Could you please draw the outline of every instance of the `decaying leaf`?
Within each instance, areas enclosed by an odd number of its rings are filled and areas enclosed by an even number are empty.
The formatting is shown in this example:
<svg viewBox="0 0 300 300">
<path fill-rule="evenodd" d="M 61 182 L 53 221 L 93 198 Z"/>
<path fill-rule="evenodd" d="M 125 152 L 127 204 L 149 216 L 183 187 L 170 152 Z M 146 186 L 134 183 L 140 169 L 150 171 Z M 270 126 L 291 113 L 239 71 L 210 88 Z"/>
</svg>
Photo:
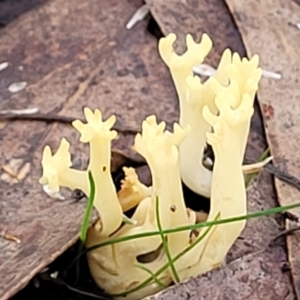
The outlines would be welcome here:
<svg viewBox="0 0 300 300">
<path fill-rule="evenodd" d="M 258 93 L 258 99 L 265 117 L 266 133 L 274 164 L 282 170 L 300 179 L 299 133 L 300 123 L 300 113 L 299 106 L 300 98 L 299 89 L 300 67 L 300 32 L 293 24 L 298 24 L 300 17 L 300 8 L 292 1 L 269 0 L 261 2 L 244 0 L 226 0 L 229 7 L 241 32 L 247 51 L 249 55 L 259 54 L 261 63 L 269 69 L 276 69 L 283 77 L 279 80 L 262 79 Z M 287 237 L 288 252 L 296 294 L 300 298 L 300 274 L 299 269 L 300 263 L 299 246 L 300 234 L 298 232 Z M 278 199 L 281 205 L 287 205 L 299 201 L 300 192 L 296 189 L 279 180 L 275 180 Z M 300 217 L 300 210 L 296 208 L 292 213 Z M 291 222 L 287 220 L 286 225 L 289 229 Z"/>
<path fill-rule="evenodd" d="M 62 114 L 73 118 L 82 117 L 82 107 L 100 108 L 105 117 L 114 113 L 117 117 L 117 127 L 139 131 L 142 119 L 151 114 L 156 114 L 159 120 L 165 120 L 169 125 L 178 118 L 178 107 L 177 98 L 167 70 L 157 53 L 157 41 L 146 31 L 147 20 L 138 23 L 129 31 L 125 26 L 135 11 L 143 4 L 140 0 L 128 1 L 106 0 L 102 2 L 82 0 L 75 4 L 61 0 L 53 0 L 23 16 L 1 32 L 0 61 L 8 61 L 23 69 L 9 67 L 0 73 L 0 97 L 6 101 L 0 101 L 0 110 L 21 109 L 25 107 L 38 107 L 42 113 Z M 78 138 L 67 124 L 53 124 L 19 121 L 12 123 L 8 121 L 0 129 L 0 133 L 4 140 L 0 162 L 2 166 L 16 159 L 26 161 L 30 167 L 21 172 L 22 182 L 13 177 L 21 176 L 9 164 L 5 174 L 15 180 L 11 186 L 1 180 L 0 187 L 3 198 L 0 202 L 0 218 L 3 225 L 22 241 L 21 246 L 0 238 L 0 272 L 6 275 L 1 282 L 0 291 L 1 299 L 7 299 L 24 286 L 35 274 L 46 266 L 76 241 L 85 205 L 82 201 L 71 207 L 68 201 L 55 201 L 46 197 L 39 185 L 41 152 L 46 143 L 55 148 L 62 136 L 68 137 L 73 147 L 75 167 L 84 168 L 87 162 L 86 149 L 77 143 Z M 175 299 L 199 299 L 199 293 L 203 299 L 236 298 L 236 292 L 241 299 L 256 299 L 260 297 L 276 299 L 287 299 L 293 296 L 288 273 L 281 273 L 281 264 L 286 263 L 286 256 L 281 246 L 262 252 L 269 241 L 265 238 L 277 236 L 282 227 L 282 218 L 273 216 L 248 221 L 246 229 L 229 254 L 226 266 L 177 286 L 157 295 L 155 299 Z M 176 50 L 183 52 L 182 39 L 189 32 L 198 40 L 204 31 L 211 36 L 215 45 L 207 63 L 215 67 L 224 49 L 228 47 L 244 56 L 245 51 L 238 32 L 223 1 L 180 1 L 146 0 L 152 14 L 164 33 L 177 32 L 179 39 Z M 294 59 L 298 56 L 283 41 L 279 48 L 284 44 L 290 57 L 283 63 L 278 52 L 263 52 L 262 60 L 266 69 L 275 70 L 274 63 L 279 61 L 280 68 L 276 68 L 283 78 L 279 80 L 263 79 L 263 89 L 273 92 L 280 87 L 277 98 L 273 95 L 260 98 L 270 100 L 281 99 L 294 99 L 296 94 L 284 94 L 284 88 L 290 87 L 286 80 L 291 78 L 294 87 L 296 78 L 290 73 L 296 70 L 284 69 L 289 61 L 295 62 L 288 67 L 298 66 Z M 244 13 L 246 0 L 226 0 L 233 11 L 250 54 L 259 52 L 259 47 L 265 49 L 258 33 L 256 14 L 262 14 L 254 4 Z M 251 212 L 275 206 L 276 202 L 271 176 L 263 171 L 253 182 L 248 192 L 248 210 Z M 132 143 L 133 134 L 121 134 L 112 146 L 120 151 L 115 153 L 114 170 L 119 170 L 119 164 L 126 164 L 130 158 L 142 164 L 136 169 L 143 183 L 149 181 L 149 170 L 129 147 Z M 286 144 L 290 142 L 289 129 L 293 132 L 297 119 L 287 117 L 290 111 L 297 113 L 295 107 L 283 109 L 270 102 L 265 102 L 274 108 L 274 116 L 266 124 L 280 128 Z M 253 119 L 247 154 L 252 161 L 256 161 L 266 147 L 264 138 L 262 122 L 257 111 Z M 276 163 L 297 175 L 290 163 L 290 158 L 282 148 L 282 136 L 273 135 L 268 131 L 272 154 L 277 149 Z M 283 204 L 294 192 L 277 181 L 277 187 L 281 189 L 280 198 Z M 13 94 L 6 89 L 13 82 L 27 82 L 27 88 Z M 300 263 L 293 248 L 290 257 L 295 279 L 296 265 Z M 286 36 L 299 34 L 287 32 L 287 27 L 283 25 L 283 29 L 277 28 L 282 42 Z M 271 50 L 274 46 L 274 37 L 267 45 Z M 296 148 L 288 154 L 295 156 Z M 277 119 L 286 121 L 278 124 Z M 269 64 L 268 59 L 276 61 Z M 284 15 L 288 9 L 284 6 Z M 35 47 L 31 47 L 33 38 Z M 295 37 L 291 43 L 296 43 Z"/>
<path fill-rule="evenodd" d="M 227 47 L 244 55 L 244 50 L 237 29 L 230 18 L 230 14 L 222 1 L 199 1 L 190 5 L 189 2 L 173 1 L 167 4 L 160 0 L 146 0 L 149 6 L 153 15 L 161 28 L 164 34 L 171 32 L 176 32 L 178 36 L 182 38 L 187 33 L 191 33 L 194 37 L 199 38 L 203 32 L 208 32 L 214 43 L 214 51 L 207 62 L 209 65 L 216 66 L 220 57 L 220 53 Z M 245 229 L 241 236 L 232 248 L 227 260 L 230 262 L 226 268 L 231 268 L 231 264 L 236 264 L 237 268 L 243 261 L 238 259 L 243 256 L 257 251 L 265 247 L 267 242 L 266 237 L 274 236 L 279 233 L 282 228 L 282 218 L 273 216 L 271 217 L 249 220 Z M 248 190 L 248 211 L 251 212 L 276 206 L 277 204 L 271 177 L 263 171 L 256 179 Z M 252 161 L 256 161 L 266 148 L 263 130 L 263 125 L 258 112 L 258 107 L 256 107 L 256 112 L 253 117 L 250 136 L 246 155 Z M 283 290 L 287 289 L 292 293 L 289 281 L 289 276 L 285 273 L 285 279 L 282 283 L 281 287 Z M 185 299 L 189 298 L 186 289 L 178 287 L 175 293 L 185 295 L 180 299 Z M 264 294 L 269 290 L 270 286 L 268 280 L 261 285 L 261 293 Z M 165 298 L 157 295 L 157 299 L 172 299 L 174 296 L 171 291 L 165 291 Z M 228 279 L 225 275 L 218 283 L 228 285 Z M 256 256 L 250 256 L 250 261 L 252 260 L 254 265 L 258 263 Z M 183 49 L 181 40 L 177 45 L 179 52 Z M 279 80 L 269 79 L 262 80 L 273 80 L 273 84 L 279 83 Z M 266 64 L 267 69 L 275 69 Z M 211 299 L 208 295 L 201 299 Z M 248 299 L 241 296 L 239 299 Z M 228 299 L 233 299 L 233 297 L 228 296 Z M 284 258 L 284 252 L 280 250 Z M 273 263 L 274 268 L 278 267 Z"/>
<path fill-rule="evenodd" d="M 144 118 L 151 114 L 157 115 L 159 120 L 164 119 L 170 126 L 178 117 L 178 110 L 175 93 L 168 70 L 161 61 L 157 49 L 157 41 L 147 30 L 147 20 L 140 21 L 130 30 L 126 30 L 126 24 L 136 10 L 144 3 L 140 0 L 128 1 L 97 1 L 77 1 L 76 4 L 62 0 L 45 1 L 41 6 L 23 15 L 1 31 L 0 62 L 8 61 L 11 65 L 0 73 L 0 110 L 11 110 L 38 107 L 40 113 L 60 114 L 73 118 L 82 118 L 82 107 L 87 106 L 93 109 L 100 108 L 105 118 L 109 115 L 116 114 L 118 128 L 129 128 L 138 131 Z M 9 185 L 2 180 L 0 184 L 1 197 L 0 206 L 0 216 L 2 227 L 9 228 L 22 242 L 22 247 L 14 246 L 6 240 L 0 238 L 0 272 L 6 275 L 1 281 L 0 290 L 0 299 L 7 299 L 24 286 L 40 270 L 46 266 L 76 241 L 86 202 L 80 201 L 70 207 L 70 201 L 55 201 L 45 194 L 37 181 L 41 175 L 40 162 L 43 147 L 48 144 L 55 149 L 62 136 L 66 136 L 72 145 L 74 164 L 78 168 L 85 168 L 87 161 L 87 149 L 78 144 L 78 137 L 68 124 L 50 124 L 32 121 L 6 121 L 0 131 L 2 139 L 0 165 L 2 166 L 16 159 L 28 162 L 31 166 L 29 172 L 22 181 Z M 121 151 L 131 158 L 135 155 L 129 148 L 132 135 L 128 134 L 115 141 L 113 147 Z M 6 89 L 11 83 L 27 81 L 27 87 L 17 93 L 11 93 Z M 17 175 L 16 171 L 10 166 L 12 173 L 4 176 Z M 17 66 L 22 66 L 22 73 Z M 23 171 L 21 178 L 27 172 Z"/>
<path fill-rule="evenodd" d="M 232 299 L 254 300 L 263 299 L 280 299 L 284 300 L 293 299 L 293 292 L 289 282 L 288 276 L 282 272 L 282 267 L 286 261 L 286 256 L 283 249 L 278 247 L 248 255 L 238 259 L 226 266 L 214 270 L 204 275 L 196 277 L 177 285 L 154 296 L 144 299 L 145 300 L 167 300 L 171 299 L 182 300 L 209 300 Z"/>
<path fill-rule="evenodd" d="M 12 233 L 8 231 L 4 230 L 3 229 L 1 233 L 0 231 L 0 237 L 4 238 L 5 240 L 14 242 L 18 244 L 22 243 L 21 242 L 21 240 Z"/>
<path fill-rule="evenodd" d="M 1 180 L 5 182 L 13 184 L 18 182 L 25 178 L 26 176 L 30 171 L 31 166 L 29 162 L 23 161 L 23 159 L 11 159 L 8 163 L 1 166 L 1 168 L 3 172 L 0 177 Z"/>
</svg>

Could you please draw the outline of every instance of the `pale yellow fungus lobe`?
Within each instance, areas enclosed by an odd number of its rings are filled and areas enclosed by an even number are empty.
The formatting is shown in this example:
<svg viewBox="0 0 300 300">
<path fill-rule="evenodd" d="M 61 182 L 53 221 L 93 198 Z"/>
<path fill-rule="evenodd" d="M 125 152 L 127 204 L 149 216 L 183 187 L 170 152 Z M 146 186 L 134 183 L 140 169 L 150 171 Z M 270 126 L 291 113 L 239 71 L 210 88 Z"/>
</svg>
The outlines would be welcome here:
<svg viewBox="0 0 300 300">
<path fill-rule="evenodd" d="M 242 165 L 246 143 L 246 138 L 242 135 L 246 132 L 247 136 L 250 128 L 250 122 L 254 111 L 252 99 L 250 95 L 246 93 L 242 95 L 242 100 L 239 105 L 234 110 L 232 107 L 232 95 L 228 87 L 228 94 L 223 93 L 222 98 L 217 96 L 215 101 L 219 111 L 219 115 L 217 116 L 210 112 L 207 106 L 203 109 L 203 114 L 205 118 L 213 127 L 213 132 L 207 132 L 207 141 L 212 146 L 216 158 L 213 169 L 211 195 L 211 206 L 208 221 L 214 220 L 219 212 L 221 219 L 231 218 L 247 214 L 247 202 L 244 178 L 242 170 Z M 198 272 L 203 273 L 212 269 L 222 264 L 229 250 L 244 228 L 246 220 L 237 222 L 217 225 L 207 239 Z"/>
<path fill-rule="evenodd" d="M 227 93 L 232 93 L 232 98 L 235 102 L 230 104 L 235 108 L 241 103 L 243 93 L 247 93 L 254 102 L 254 95 L 258 87 L 258 83 L 261 77 L 262 70 L 258 66 L 258 55 L 249 60 L 245 58 L 241 59 L 237 53 L 232 54 L 229 48 L 225 50 L 215 73 L 202 83 L 199 77 L 193 75 L 193 67 L 202 63 L 208 53 L 211 49 L 212 43 L 208 36 L 204 34 L 200 43 L 196 43 L 189 34 L 186 39 L 187 49 L 185 53 L 181 56 L 176 54 L 173 48 L 173 44 L 176 40 L 176 35 L 170 34 L 166 37 L 161 39 L 159 43 L 159 50 L 162 58 L 169 68 L 177 91 L 180 107 L 180 126 L 191 125 L 191 132 L 184 141 L 180 144 L 180 171 L 183 182 L 192 190 L 197 193 L 210 198 L 211 190 L 211 181 L 212 173 L 203 164 L 203 154 L 206 147 L 206 132 L 211 131 L 211 125 L 204 119 L 202 111 L 206 104 L 215 115 L 219 112 L 215 104 L 215 98 L 217 95 L 221 96 L 225 88 Z M 246 132 L 241 135 L 247 139 L 247 134 Z M 244 153 L 244 148 L 240 150 Z"/>
<path fill-rule="evenodd" d="M 117 136 L 117 132 L 111 129 L 115 122 L 116 118 L 112 116 L 105 121 L 102 121 L 102 114 L 97 108 L 94 113 L 89 109 L 85 107 L 84 112 L 87 122 L 87 124 L 83 124 L 80 120 L 73 121 L 73 125 L 81 134 L 80 140 L 81 142 L 90 144 L 90 160 L 88 168 L 92 173 L 96 186 L 94 205 L 101 217 L 102 228 L 101 235 L 108 235 L 112 232 L 118 229 L 122 222 L 122 209 L 119 202 L 110 172 L 111 158 L 111 141 Z M 103 199 L 110 199 L 107 201 L 103 201 Z"/>
<path fill-rule="evenodd" d="M 124 167 L 123 170 L 125 174 L 125 179 L 121 181 L 121 188 L 119 192 L 118 191 L 118 196 L 119 200 L 122 205 L 123 211 L 125 212 L 135 207 L 145 198 L 150 196 L 151 194 L 151 187 L 146 186 L 140 182 L 134 168 L 130 168 Z"/>
<path fill-rule="evenodd" d="M 165 131 L 165 122 L 157 123 L 155 116 L 150 116 L 142 123 L 142 133 L 136 136 L 134 147 L 138 153 L 144 156 L 151 170 L 153 184 L 150 196 L 141 201 L 132 217 L 136 224 L 126 224 L 109 238 L 121 237 L 149 231 L 157 230 L 156 207 L 156 197 L 159 197 L 159 210 L 162 227 L 167 228 L 190 224 L 194 224 L 196 219 L 195 212 L 187 212 L 182 194 L 178 163 L 179 157 L 177 146 L 189 132 L 189 128 L 183 129 L 175 124 L 173 133 Z M 149 259 L 145 266 L 153 273 L 166 262 L 166 257 L 161 248 L 161 239 L 158 235 L 102 248 L 89 252 L 88 257 L 91 272 L 97 283 L 111 293 L 118 293 L 129 290 L 148 278 L 149 274 L 142 269 L 137 267 L 138 262 L 137 258 L 142 255 Z M 190 242 L 189 231 L 168 235 L 168 242 L 171 255 L 175 255 Z M 139 299 L 162 288 L 155 282 L 129 296 L 128 299 Z M 92 228 L 88 234 L 87 247 L 103 240 L 96 230 Z M 163 284 L 169 284 L 172 280 L 172 272 L 167 270 L 159 277 Z M 127 177 L 125 185 L 136 185 L 136 176 L 127 169 Z M 181 260 L 176 266 L 183 268 Z M 141 186 L 137 189 L 141 191 Z"/>
<path fill-rule="evenodd" d="M 63 138 L 57 151 L 53 156 L 49 145 L 44 148 L 42 160 L 41 165 L 42 163 L 43 174 L 39 181 L 43 185 L 47 185 L 49 189 L 54 192 L 58 192 L 61 187 L 67 187 L 71 189 L 81 189 L 84 193 L 88 194 L 89 192 L 88 176 L 85 172 L 76 170 L 71 168 L 72 165 L 70 152 L 69 151 L 70 145 L 68 141 Z"/>
<path fill-rule="evenodd" d="M 85 124 L 78 120 L 74 121 L 73 125 L 81 134 L 80 140 L 81 142 L 90 144 L 90 160 L 88 168 L 91 171 L 95 181 L 96 188 L 94 205 L 101 217 L 101 235 L 105 236 L 118 229 L 122 222 L 122 208 L 119 202 L 110 172 L 111 154 L 111 140 L 115 138 L 117 133 L 111 129 L 115 121 L 115 116 L 111 116 L 108 120 L 102 122 L 102 117 L 101 112 L 96 109 L 94 113 L 89 109 L 85 107 L 84 111 L 87 123 Z M 88 175 L 87 171 L 82 171 L 71 169 L 72 164 L 69 150 L 70 144 L 63 138 L 57 152 L 52 156 L 49 146 L 45 147 L 42 161 L 43 175 L 39 183 L 48 185 L 49 189 L 58 192 L 60 187 L 66 187 L 72 189 L 81 189 L 85 194 L 89 195 L 89 188 Z M 103 199 L 110 199 L 104 202 Z"/>
<path fill-rule="evenodd" d="M 211 127 L 204 119 L 202 115 L 202 110 L 205 105 L 209 105 L 212 110 L 216 111 L 214 101 L 215 93 L 210 86 L 211 78 L 202 84 L 199 77 L 193 75 L 193 67 L 198 64 L 202 63 L 212 47 L 212 42 L 208 36 L 204 34 L 200 43 L 196 43 L 190 35 L 186 36 L 187 51 L 181 56 L 176 54 L 173 48 L 173 44 L 176 40 L 175 34 L 171 34 L 166 37 L 161 39 L 159 43 L 159 50 L 162 58 L 169 68 L 179 97 L 180 113 L 180 126 L 191 125 L 191 132 L 180 146 L 180 171 L 183 182 L 191 189 L 195 192 L 210 197 L 211 172 L 202 165 L 202 158 L 206 145 L 206 139 L 205 134 Z M 227 49 L 223 55 L 217 71 L 214 75 L 222 84 L 228 84 L 228 77 L 223 68 L 231 62 L 231 52 Z"/>
<path fill-rule="evenodd" d="M 154 202 L 156 197 L 159 197 L 159 210 L 162 228 L 167 228 L 188 225 L 190 222 L 185 206 L 180 179 L 179 162 L 179 153 L 177 147 L 184 139 L 190 131 L 190 125 L 183 129 L 176 123 L 174 124 L 173 135 L 169 132 L 163 133 L 165 127 L 165 123 L 156 124 L 156 118 L 153 116 L 146 119 L 146 122 L 143 122 L 143 129 L 142 134 L 137 135 L 135 141 L 135 148 L 146 160 L 149 165 L 151 171 L 153 184 L 152 199 Z M 189 231 L 168 235 L 168 244 L 170 249 L 170 253 L 174 256 L 183 250 L 183 246 L 189 243 Z M 182 261 L 178 261 L 175 265 L 180 268 Z M 172 206 L 176 208 L 173 212 L 171 209 Z M 193 215 L 193 223 L 196 217 Z"/>
</svg>

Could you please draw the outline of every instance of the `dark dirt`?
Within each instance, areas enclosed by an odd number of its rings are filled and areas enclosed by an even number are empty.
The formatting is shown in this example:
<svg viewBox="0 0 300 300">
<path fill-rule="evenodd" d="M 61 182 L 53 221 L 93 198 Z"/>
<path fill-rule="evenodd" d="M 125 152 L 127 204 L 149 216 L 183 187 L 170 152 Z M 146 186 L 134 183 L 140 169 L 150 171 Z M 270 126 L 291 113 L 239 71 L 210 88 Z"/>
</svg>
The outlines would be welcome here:
<svg viewBox="0 0 300 300">
<path fill-rule="evenodd" d="M 268 70 L 272 70 L 282 75 L 280 80 L 271 80 L 267 78 L 262 79 L 258 93 L 259 102 L 263 115 L 266 134 L 271 153 L 274 157 L 273 164 L 282 171 L 290 174 L 300 179 L 300 158 L 299 143 L 300 113 L 299 106 L 300 96 L 299 91 L 300 63 L 300 54 L 299 50 L 300 32 L 295 24 L 299 23 L 300 10 L 299 1 L 289 1 L 271 0 L 263 1 L 263 5 L 259 5 L 257 1 L 239 0 L 225 0 L 240 30 L 245 47 L 249 55 L 259 54 L 262 67 Z M 291 273 L 297 298 L 300 298 L 300 262 L 299 249 L 300 233 L 298 232 L 287 237 L 287 251 L 291 269 Z M 275 186 L 279 203 L 283 206 L 299 201 L 300 191 L 280 180 L 275 179 Z M 300 208 L 293 210 L 295 217 L 300 217 Z M 293 223 L 287 220 L 286 225 L 287 230 L 292 227 Z"/>
<path fill-rule="evenodd" d="M 70 300 L 93 299 L 113 299 L 103 291 L 97 287 L 92 278 L 88 269 L 86 260 L 84 255 L 80 260 L 79 275 L 77 280 L 76 266 L 75 266 L 69 270 L 68 269 L 76 255 L 77 251 L 76 250 L 80 243 L 77 243 L 59 257 L 43 272 L 34 277 L 24 289 L 11 298 L 13 300 L 21 300 L 25 299 L 38 300 L 44 300 L 61 299 Z M 52 278 L 51 274 L 58 272 L 57 278 Z"/>
<path fill-rule="evenodd" d="M 27 12 L 46 2 L 47 0 L 0 0 L 0 28 L 5 26 L 18 17 L 22 14 Z"/>
</svg>

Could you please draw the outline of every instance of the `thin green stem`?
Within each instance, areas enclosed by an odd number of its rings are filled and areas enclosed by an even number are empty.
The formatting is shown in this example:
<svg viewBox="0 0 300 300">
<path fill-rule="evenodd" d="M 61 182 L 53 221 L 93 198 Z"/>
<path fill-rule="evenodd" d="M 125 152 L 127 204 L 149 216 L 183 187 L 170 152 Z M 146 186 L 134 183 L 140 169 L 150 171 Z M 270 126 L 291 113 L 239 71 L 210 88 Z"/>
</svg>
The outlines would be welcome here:
<svg viewBox="0 0 300 300">
<path fill-rule="evenodd" d="M 162 232 L 165 234 L 173 233 L 188 230 L 198 229 L 215 225 L 223 224 L 232 222 L 236 222 L 244 220 L 266 216 L 273 215 L 271 214 L 281 213 L 295 208 L 300 207 L 300 202 L 282 207 L 277 207 L 241 216 L 213 221 L 191 225 L 178 227 L 164 230 Z M 111 240 L 96 244 L 86 249 L 82 254 L 93 250 L 102 247 L 118 243 L 135 239 L 140 238 L 148 237 L 158 235 L 161 233 L 157 231 L 152 231 L 150 232 L 146 232 L 118 238 L 111 239 Z"/>
<path fill-rule="evenodd" d="M 94 200 L 95 196 L 95 184 L 91 171 L 88 171 L 88 174 L 90 186 L 90 193 L 86 208 L 84 217 L 80 232 L 80 239 L 82 243 L 83 244 L 84 244 L 86 240 L 87 232 L 89 225 L 89 223 L 93 207 Z"/>
<path fill-rule="evenodd" d="M 254 177 L 257 172 L 253 172 L 253 173 L 247 175 L 245 180 L 245 184 L 246 188 L 250 185 L 250 183 Z M 270 150 L 268 147 L 261 155 L 258 160 L 258 162 L 260 162 L 267 158 L 268 154 L 269 154 Z"/>
<path fill-rule="evenodd" d="M 174 276 L 175 283 L 179 283 L 180 281 L 180 279 L 173 262 L 169 249 L 166 237 L 164 233 L 163 234 L 163 229 L 161 223 L 159 211 L 159 199 L 157 195 L 155 205 L 156 203 L 156 212 L 157 224 L 158 228 L 162 241 L 164 250 L 171 270 Z"/>
<path fill-rule="evenodd" d="M 167 286 L 160 281 L 157 277 L 151 270 L 140 264 L 133 264 L 137 267 L 143 270 L 149 274 L 150 274 L 152 279 L 160 286 L 164 288 L 167 288 Z"/>
<path fill-rule="evenodd" d="M 79 241 L 77 252 L 78 252 L 78 257 L 80 257 L 80 255 L 83 251 L 84 245 L 86 240 L 87 232 L 89 225 L 90 217 L 92 212 L 94 199 L 95 195 L 95 185 L 93 177 L 91 171 L 89 171 L 88 174 L 89 181 L 90 187 L 90 194 L 88 199 L 87 206 L 85 212 L 83 221 L 80 232 Z M 69 265 L 68 269 L 72 266 L 74 262 L 76 262 L 75 269 L 75 275 L 76 273 L 75 280 L 76 285 L 79 279 L 80 269 L 80 260 L 73 260 L 73 262 Z"/>
</svg>

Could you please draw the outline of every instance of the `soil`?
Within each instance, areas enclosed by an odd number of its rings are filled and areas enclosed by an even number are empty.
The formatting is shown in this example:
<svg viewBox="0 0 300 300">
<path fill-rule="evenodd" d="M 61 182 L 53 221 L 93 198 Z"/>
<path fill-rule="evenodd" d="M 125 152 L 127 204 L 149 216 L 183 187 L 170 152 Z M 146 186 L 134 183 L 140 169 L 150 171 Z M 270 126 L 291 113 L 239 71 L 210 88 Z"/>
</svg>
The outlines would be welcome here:
<svg viewBox="0 0 300 300">
<path fill-rule="evenodd" d="M 76 250 L 79 244 L 77 243 L 58 258 L 42 272 L 35 276 L 25 288 L 10 299 L 15 300 L 21 300 L 25 299 L 38 300 L 43 300 L 62 299 L 69 300 L 92 299 L 114 299 L 98 288 L 90 275 L 86 260 L 84 256 L 80 259 L 80 266 L 74 265 L 74 267 L 67 270 L 76 256 L 77 251 Z M 56 278 L 51 277 L 52 274 L 57 274 Z M 77 277 L 76 274 L 80 274 Z"/>
<path fill-rule="evenodd" d="M 75 280 L 72 276 L 72 269 L 66 274 L 66 270 L 75 257 L 77 252 L 75 251 L 78 246 L 78 242 L 59 257 L 41 273 L 34 277 L 24 289 L 11 298 L 13 300 L 21 300 L 25 299 L 38 300 L 63 299 L 68 300 L 91 299 L 113 299 L 97 287 L 90 275 L 86 260 L 84 256 L 80 259 L 80 264 L 78 280 L 74 285 Z M 17 18 L 22 14 L 27 12 L 46 2 L 48 0 L 0 0 L 0 30 Z M 59 274 L 57 278 L 52 278 L 51 275 L 55 273 Z M 77 291 L 71 289 L 76 286 Z M 89 297 L 88 293 L 92 294 Z"/>
</svg>

